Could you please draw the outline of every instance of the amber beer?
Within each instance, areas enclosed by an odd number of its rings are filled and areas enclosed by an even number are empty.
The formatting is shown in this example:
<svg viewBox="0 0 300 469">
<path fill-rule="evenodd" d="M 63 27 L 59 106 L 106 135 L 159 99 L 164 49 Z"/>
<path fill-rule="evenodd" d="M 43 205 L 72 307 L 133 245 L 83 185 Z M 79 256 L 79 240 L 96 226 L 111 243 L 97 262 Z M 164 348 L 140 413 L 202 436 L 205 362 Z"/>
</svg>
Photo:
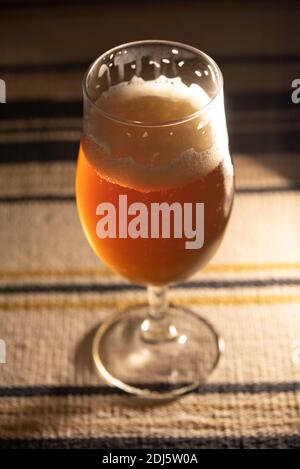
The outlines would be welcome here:
<svg viewBox="0 0 300 469">
<path fill-rule="evenodd" d="M 216 128 L 224 124 L 222 110 L 217 101 L 207 110 L 208 97 L 201 88 L 186 87 L 179 79 L 168 80 L 164 76 L 163 79 L 148 82 L 137 78 L 130 84 L 113 86 L 90 111 L 81 142 L 78 161 L 76 187 L 77 203 L 81 221 L 89 241 L 96 254 L 112 269 L 135 283 L 153 285 L 163 285 L 185 279 L 208 262 L 220 244 L 231 209 L 233 194 L 233 172 L 227 142 L 217 136 L 225 134 Z M 118 209 L 119 195 L 127 195 L 128 205 L 136 202 L 146 204 L 150 218 L 152 203 L 181 203 L 204 204 L 204 243 L 200 249 L 186 249 L 186 237 L 177 238 L 172 235 L 168 238 L 139 237 L 134 239 L 128 236 L 99 238 L 96 228 L 99 218 L 96 210 L 100 202 L 110 202 Z"/>
</svg>

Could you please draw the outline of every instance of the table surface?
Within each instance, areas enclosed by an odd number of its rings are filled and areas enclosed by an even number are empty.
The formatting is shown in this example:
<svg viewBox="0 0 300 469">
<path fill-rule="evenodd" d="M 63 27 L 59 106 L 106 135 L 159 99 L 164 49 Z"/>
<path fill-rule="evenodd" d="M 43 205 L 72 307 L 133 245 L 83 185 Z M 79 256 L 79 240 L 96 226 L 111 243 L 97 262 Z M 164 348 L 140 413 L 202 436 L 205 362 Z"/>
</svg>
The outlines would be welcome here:
<svg viewBox="0 0 300 469">
<path fill-rule="evenodd" d="M 229 60 L 224 49 L 225 85 L 228 81 L 226 101 L 231 146 L 236 172 L 236 194 L 233 212 L 222 246 L 210 264 L 186 282 L 171 289 L 170 298 L 176 304 L 187 305 L 214 325 L 226 342 L 226 351 L 210 380 L 192 393 L 168 404 L 152 406 L 136 402 L 102 382 L 95 371 L 90 358 L 91 337 L 98 324 L 114 311 L 147 299 L 145 290 L 131 286 L 107 270 L 92 252 L 83 234 L 76 211 L 74 195 L 75 163 L 81 124 L 80 82 L 86 61 L 92 59 L 86 44 L 71 52 L 70 46 L 62 47 L 67 40 L 62 25 L 68 16 L 55 10 L 57 33 L 49 18 L 38 23 L 38 14 L 27 17 L 27 34 L 30 29 L 41 35 L 41 46 L 30 46 L 21 33 L 27 13 L 12 18 L 7 10 L 2 30 L 4 37 L 12 26 L 17 33 L 10 51 L 20 50 L 17 66 L 6 49 L 3 56 L 1 72 L 8 85 L 8 103 L 1 106 L 0 137 L 0 338 L 6 341 L 6 364 L 0 364 L 0 447 L 22 448 L 73 447 L 119 448 L 141 447 L 198 448 L 292 447 L 300 445 L 300 197 L 299 130 L 300 108 L 291 103 L 289 74 L 282 78 L 282 62 L 291 71 L 293 64 L 278 58 L 270 64 L 264 51 L 256 61 L 243 55 L 233 35 L 228 37 L 229 46 L 234 48 L 235 60 Z M 90 10 L 82 19 L 92 38 L 96 37 L 96 25 Z M 67 22 L 70 35 L 75 30 L 81 14 L 77 8 Z M 243 25 L 250 34 L 252 15 Z M 55 42 L 57 60 L 52 54 L 51 41 Z M 259 75 L 274 78 L 268 82 L 257 79 Z M 268 25 L 272 28 L 275 20 L 270 12 Z M 288 33 L 293 35 L 293 18 Z M 72 56 L 67 61 L 64 49 Z M 246 87 L 241 81 L 249 77 Z"/>
</svg>

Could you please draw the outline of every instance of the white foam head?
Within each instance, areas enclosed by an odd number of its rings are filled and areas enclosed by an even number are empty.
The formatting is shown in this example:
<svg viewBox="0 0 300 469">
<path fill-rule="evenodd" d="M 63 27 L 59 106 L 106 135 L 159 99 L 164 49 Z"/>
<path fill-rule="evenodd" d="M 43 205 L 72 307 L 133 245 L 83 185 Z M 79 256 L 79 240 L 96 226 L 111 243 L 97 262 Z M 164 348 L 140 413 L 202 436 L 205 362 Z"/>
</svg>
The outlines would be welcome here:
<svg viewBox="0 0 300 469">
<path fill-rule="evenodd" d="M 161 75 L 157 80 L 146 81 L 138 77 L 133 77 L 131 81 L 112 86 L 108 91 L 103 93 L 97 104 L 105 110 L 105 104 L 112 99 L 116 102 L 120 100 L 125 101 L 142 96 L 156 96 L 179 101 L 189 101 L 193 108 L 200 111 L 196 116 L 186 121 L 183 116 L 183 122 L 154 127 L 146 124 L 134 126 L 119 122 L 107 118 L 93 110 L 85 121 L 85 137 L 82 142 L 86 155 L 101 176 L 122 186 L 144 191 L 150 191 L 181 186 L 205 176 L 214 169 L 223 160 L 230 166 L 231 162 L 229 157 L 227 135 L 222 96 L 208 110 L 204 109 L 210 101 L 209 95 L 198 85 L 194 84 L 187 86 L 179 77 L 171 79 Z"/>
<path fill-rule="evenodd" d="M 172 78 L 172 79 L 162 75 L 157 78 L 158 79 L 146 81 L 139 77 L 135 76 L 128 82 L 122 82 L 116 85 L 112 85 L 109 90 L 103 93 L 102 94 L 97 102 L 98 106 L 105 105 L 105 102 L 114 99 L 128 100 L 129 99 L 145 96 L 151 96 L 162 97 L 168 99 L 189 101 L 196 111 L 205 107 L 210 101 L 208 94 L 197 84 L 192 84 L 188 86 L 183 83 L 180 77 Z"/>
</svg>

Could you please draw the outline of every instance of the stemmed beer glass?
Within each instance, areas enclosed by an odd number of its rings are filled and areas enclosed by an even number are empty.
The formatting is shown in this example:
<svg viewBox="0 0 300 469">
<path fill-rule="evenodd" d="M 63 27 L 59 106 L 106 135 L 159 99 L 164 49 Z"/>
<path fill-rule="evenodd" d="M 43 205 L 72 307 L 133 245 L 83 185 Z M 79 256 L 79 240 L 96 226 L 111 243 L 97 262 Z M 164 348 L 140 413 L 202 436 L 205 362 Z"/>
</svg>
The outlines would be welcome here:
<svg viewBox="0 0 300 469">
<path fill-rule="evenodd" d="M 210 324 L 193 311 L 167 303 L 167 285 L 184 280 L 208 262 L 220 244 L 230 215 L 234 192 L 233 168 L 229 151 L 223 99 L 223 85 L 222 74 L 214 61 L 204 53 L 188 45 L 166 41 L 154 40 L 129 43 L 113 48 L 99 57 L 89 68 L 83 84 L 84 100 L 83 130 L 78 158 L 76 182 L 77 205 L 81 222 L 90 245 L 107 266 L 130 281 L 148 287 L 148 304 L 136 306 L 114 314 L 98 327 L 93 344 L 93 356 L 98 371 L 110 383 L 132 394 L 154 399 L 174 397 L 192 390 L 204 381 L 217 364 L 220 354 L 220 339 Z"/>
</svg>

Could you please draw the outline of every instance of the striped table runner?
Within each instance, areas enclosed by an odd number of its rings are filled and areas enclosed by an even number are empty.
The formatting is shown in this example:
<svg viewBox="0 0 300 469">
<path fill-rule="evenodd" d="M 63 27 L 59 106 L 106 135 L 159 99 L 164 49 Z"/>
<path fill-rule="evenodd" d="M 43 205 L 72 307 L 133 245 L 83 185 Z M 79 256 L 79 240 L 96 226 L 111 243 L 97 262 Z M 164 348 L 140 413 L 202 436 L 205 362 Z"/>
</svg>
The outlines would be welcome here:
<svg viewBox="0 0 300 469">
<path fill-rule="evenodd" d="M 0 364 L 0 448 L 262 448 L 300 447 L 300 152 L 299 137 L 300 107 L 291 103 L 290 85 L 299 64 L 296 46 L 297 16 L 275 8 L 271 11 L 256 2 L 247 17 L 232 6 L 217 15 L 206 5 L 203 15 L 209 20 L 199 38 L 192 27 L 185 26 L 179 35 L 170 24 L 169 34 L 160 34 L 162 18 L 167 19 L 168 1 L 157 7 L 157 34 L 152 34 L 150 23 L 153 16 L 148 6 L 129 5 L 127 10 L 117 2 L 117 11 L 110 7 L 69 8 L 64 6 L 24 9 L 19 1 L 17 8 L 7 6 L 1 11 L 0 28 L 1 53 L 0 75 L 7 83 L 8 103 L 0 106 L 0 336 L 6 343 L 6 364 Z M 100 380 L 93 367 L 90 356 L 91 339 L 98 324 L 116 310 L 146 301 L 144 288 L 127 283 L 107 270 L 92 253 L 80 226 L 74 201 L 74 178 L 82 111 L 80 83 L 87 63 L 108 47 L 124 40 L 137 39 L 127 33 L 134 26 L 139 37 L 171 37 L 199 46 L 218 58 L 225 75 L 225 88 L 231 147 L 235 164 L 237 189 L 232 216 L 222 247 L 207 268 L 187 281 L 172 288 L 169 296 L 175 304 L 186 305 L 211 322 L 226 340 L 226 353 L 208 382 L 186 397 L 167 404 L 152 406 L 136 402 Z M 202 10 L 191 3 L 175 2 L 172 23 L 182 14 L 193 27 Z M 207 39 L 212 17 L 220 27 L 232 15 L 227 41 L 218 42 L 216 37 Z M 143 31 L 137 28 L 146 14 L 151 16 Z M 257 21 L 259 34 L 249 37 Z M 76 31 L 81 34 L 81 40 L 74 40 Z M 121 18 L 126 26 L 120 31 Z M 283 29 L 288 39 L 278 33 Z M 245 41 L 236 41 L 237 34 Z"/>
</svg>

